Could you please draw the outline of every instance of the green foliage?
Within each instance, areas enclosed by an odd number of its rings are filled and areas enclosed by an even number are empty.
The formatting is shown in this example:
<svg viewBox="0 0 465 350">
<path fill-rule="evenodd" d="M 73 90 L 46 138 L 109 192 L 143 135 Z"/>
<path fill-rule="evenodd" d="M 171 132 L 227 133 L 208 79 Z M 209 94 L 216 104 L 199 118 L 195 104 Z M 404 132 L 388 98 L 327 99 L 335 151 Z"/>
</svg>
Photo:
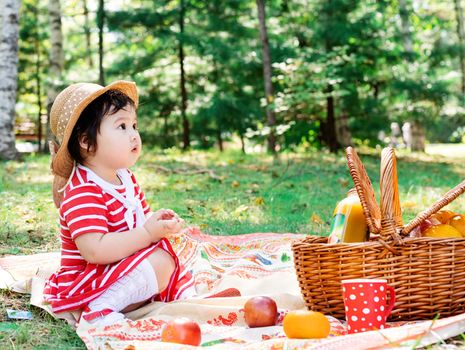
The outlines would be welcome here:
<svg viewBox="0 0 465 350">
<path fill-rule="evenodd" d="M 426 135 L 432 142 L 459 139 L 451 134 L 461 125 L 464 98 L 461 94 L 459 56 L 463 43 L 458 42 L 455 10 L 449 2 L 430 0 L 415 5 L 409 0 L 401 16 L 398 1 L 329 0 L 266 1 L 267 20 L 275 97 L 271 104 L 276 114 L 276 130 L 281 149 L 310 145 L 320 148 L 323 128 L 327 120 L 327 99 L 332 96 L 336 120 L 346 115 L 353 138 L 376 144 L 379 130 L 389 131 L 390 122 L 420 121 L 426 128 Z M 199 147 L 211 147 L 223 140 L 249 137 L 249 143 L 264 143 L 268 132 L 265 121 L 262 51 L 255 1 L 245 0 L 208 1 L 184 0 L 184 32 L 180 32 L 180 1 L 168 0 L 151 2 L 134 0 L 123 3 L 107 2 L 105 7 L 104 62 L 106 80 L 133 79 L 138 85 L 141 97 L 139 116 L 144 127 L 141 132 L 146 141 L 161 148 L 178 146 L 182 139 L 179 46 L 183 46 L 185 57 L 187 104 L 187 116 L 191 124 L 193 144 Z M 37 123 L 37 83 L 41 88 L 41 97 L 44 101 L 47 89 L 47 56 L 50 48 L 46 4 L 27 0 L 22 2 L 18 108 L 18 124 L 28 119 Z M 66 62 L 62 85 L 81 80 L 97 81 L 97 9 L 95 3 L 89 3 L 89 23 L 85 22 L 82 2 L 75 0 L 61 4 Z M 402 30 L 400 17 L 409 22 L 408 34 Z M 90 32 L 90 48 L 85 42 L 86 25 Z M 407 52 L 406 41 L 411 41 L 411 52 Z"/>
</svg>

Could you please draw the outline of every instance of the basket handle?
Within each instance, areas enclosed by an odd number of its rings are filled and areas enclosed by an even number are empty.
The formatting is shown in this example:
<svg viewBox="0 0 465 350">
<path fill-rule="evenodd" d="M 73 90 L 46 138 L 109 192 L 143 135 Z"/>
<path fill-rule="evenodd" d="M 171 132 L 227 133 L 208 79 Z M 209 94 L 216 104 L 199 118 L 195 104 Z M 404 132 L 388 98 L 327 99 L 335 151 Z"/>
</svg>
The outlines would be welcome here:
<svg viewBox="0 0 465 350">
<path fill-rule="evenodd" d="M 397 243 L 400 239 L 396 229 L 400 230 L 403 226 L 402 215 L 400 204 L 398 186 L 398 182 L 395 151 L 391 146 L 383 149 L 381 156 L 380 179 L 380 205 L 382 221 L 381 222 L 381 238 L 385 241 L 392 239 L 394 239 Z"/>
<path fill-rule="evenodd" d="M 434 213 L 438 211 L 445 206 L 451 202 L 459 196 L 465 192 L 465 180 L 453 188 L 443 195 L 441 199 L 437 200 L 431 207 L 421 212 L 401 230 L 402 234 L 408 234 L 412 230 L 424 220 Z"/>
</svg>

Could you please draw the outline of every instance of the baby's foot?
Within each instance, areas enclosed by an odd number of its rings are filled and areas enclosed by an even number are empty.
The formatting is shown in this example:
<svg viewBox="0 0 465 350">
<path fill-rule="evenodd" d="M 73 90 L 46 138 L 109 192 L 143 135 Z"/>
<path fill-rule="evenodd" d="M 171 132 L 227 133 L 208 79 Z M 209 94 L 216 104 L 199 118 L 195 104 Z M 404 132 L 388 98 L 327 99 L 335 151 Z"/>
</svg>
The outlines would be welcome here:
<svg viewBox="0 0 465 350">
<path fill-rule="evenodd" d="M 96 327 L 112 325 L 121 321 L 125 319 L 124 315 L 122 313 L 116 312 L 110 309 L 106 309 L 99 311 L 95 311 L 88 309 L 90 308 L 85 308 L 81 315 L 79 322 L 79 326 Z"/>
</svg>

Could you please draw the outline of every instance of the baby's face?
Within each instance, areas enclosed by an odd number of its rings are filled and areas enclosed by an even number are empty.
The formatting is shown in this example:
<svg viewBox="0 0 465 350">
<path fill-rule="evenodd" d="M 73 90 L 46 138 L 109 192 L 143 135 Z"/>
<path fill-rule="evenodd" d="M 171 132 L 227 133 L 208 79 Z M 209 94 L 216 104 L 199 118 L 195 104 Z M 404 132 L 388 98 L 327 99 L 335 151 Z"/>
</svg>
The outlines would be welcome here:
<svg viewBox="0 0 465 350">
<path fill-rule="evenodd" d="M 125 108 L 120 110 L 113 114 L 104 117 L 100 126 L 100 130 L 97 136 L 97 146 L 95 151 L 92 156 L 92 163 L 98 162 L 102 166 L 106 166 L 109 170 L 113 170 L 130 167 L 135 164 L 141 153 L 141 139 L 137 127 L 137 116 L 134 108 L 130 106 L 126 106 Z"/>
</svg>

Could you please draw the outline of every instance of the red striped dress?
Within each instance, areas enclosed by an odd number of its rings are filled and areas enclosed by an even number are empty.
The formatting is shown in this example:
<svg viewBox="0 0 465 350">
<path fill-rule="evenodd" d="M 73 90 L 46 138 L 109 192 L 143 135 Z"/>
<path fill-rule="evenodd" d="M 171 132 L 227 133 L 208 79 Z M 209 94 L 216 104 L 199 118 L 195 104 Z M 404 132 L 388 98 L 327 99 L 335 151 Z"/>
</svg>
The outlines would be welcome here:
<svg viewBox="0 0 465 350">
<path fill-rule="evenodd" d="M 74 174 L 64 193 L 63 201 L 60 207 L 61 245 L 61 268 L 47 280 L 44 290 L 44 299 L 50 303 L 54 312 L 69 311 L 85 307 L 89 302 L 97 297 L 114 282 L 134 269 L 137 265 L 157 248 L 163 249 L 173 257 L 176 267 L 168 286 L 156 299 L 163 301 L 170 301 L 176 299 L 182 290 L 190 286 L 183 286 L 186 282 L 185 278 L 180 279 L 180 269 L 178 259 L 167 239 L 165 238 L 115 263 L 104 265 L 88 263 L 81 255 L 74 241 L 78 236 L 89 233 L 102 233 L 128 231 L 128 226 L 124 218 L 125 207 L 110 194 L 105 192 L 101 187 L 87 180 L 87 171 L 78 165 Z M 150 211 L 144 195 L 132 173 L 128 170 L 132 179 L 136 199 L 140 200 L 145 214 Z M 125 195 L 125 186 L 113 186 L 120 194 Z"/>
</svg>

